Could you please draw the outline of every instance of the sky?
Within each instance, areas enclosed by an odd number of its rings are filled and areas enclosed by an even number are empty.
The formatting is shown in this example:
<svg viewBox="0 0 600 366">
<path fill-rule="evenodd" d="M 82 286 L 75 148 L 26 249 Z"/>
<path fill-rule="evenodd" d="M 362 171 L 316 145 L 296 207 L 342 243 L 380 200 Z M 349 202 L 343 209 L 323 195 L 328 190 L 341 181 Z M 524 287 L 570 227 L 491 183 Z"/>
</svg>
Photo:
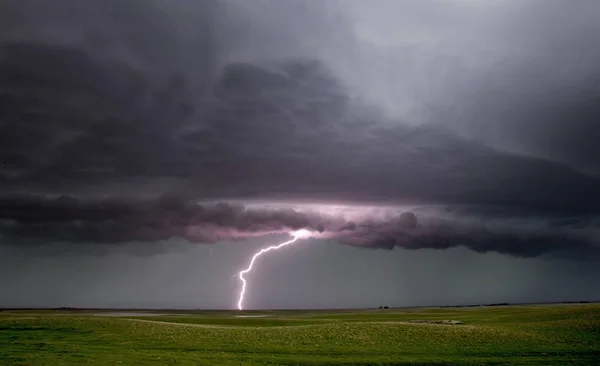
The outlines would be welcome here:
<svg viewBox="0 0 600 366">
<path fill-rule="evenodd" d="M 261 259 L 249 278 L 247 303 L 249 308 L 326 308 L 431 305 L 491 302 L 600 300 L 600 144 L 600 67 L 600 3 L 590 1 L 526 0 L 332 0 L 312 1 L 290 0 L 101 0 L 7 0 L 0 4 L 0 232 L 0 307 L 25 306 L 234 308 L 241 283 L 234 275 L 247 265 L 255 250 L 284 241 L 296 230 L 308 230 L 312 236 Z"/>
</svg>

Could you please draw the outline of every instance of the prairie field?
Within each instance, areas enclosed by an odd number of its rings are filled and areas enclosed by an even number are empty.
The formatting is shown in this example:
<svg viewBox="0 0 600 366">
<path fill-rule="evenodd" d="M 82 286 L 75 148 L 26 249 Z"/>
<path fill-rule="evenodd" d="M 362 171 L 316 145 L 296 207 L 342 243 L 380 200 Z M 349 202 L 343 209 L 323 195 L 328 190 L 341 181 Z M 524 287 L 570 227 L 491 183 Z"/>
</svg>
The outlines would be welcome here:
<svg viewBox="0 0 600 366">
<path fill-rule="evenodd" d="M 600 304 L 571 304 L 454 308 L 423 308 L 323 311 L 153 311 L 35 310 L 0 310 L 0 365 L 67 365 L 76 364 L 119 365 L 409 365 L 600 365 Z"/>
</svg>

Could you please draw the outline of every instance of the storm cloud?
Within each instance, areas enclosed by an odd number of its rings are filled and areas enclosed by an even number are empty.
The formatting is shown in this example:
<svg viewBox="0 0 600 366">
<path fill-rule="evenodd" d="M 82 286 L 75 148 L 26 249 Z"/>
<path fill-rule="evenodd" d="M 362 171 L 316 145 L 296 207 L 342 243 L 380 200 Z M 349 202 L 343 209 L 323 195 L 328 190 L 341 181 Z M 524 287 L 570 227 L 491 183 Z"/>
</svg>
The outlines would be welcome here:
<svg viewBox="0 0 600 366">
<path fill-rule="evenodd" d="M 28 196 L 2 198 L 0 209 L 0 234 L 5 235 L 5 245 L 21 240 L 27 245 L 51 242 L 78 244 L 84 246 L 90 243 L 116 244 L 131 242 L 154 242 L 177 238 L 182 238 L 192 243 L 208 244 L 224 240 L 233 240 L 278 233 L 290 233 L 303 229 L 308 230 L 314 238 L 329 239 L 345 244 L 368 248 L 391 249 L 398 247 L 409 249 L 431 248 L 440 249 L 462 246 L 478 252 L 497 252 L 514 256 L 535 257 L 542 255 L 564 255 L 595 260 L 600 259 L 600 221 L 590 217 L 573 217 L 568 220 L 550 215 L 543 218 L 496 209 L 495 213 L 472 215 L 469 209 L 456 210 L 445 207 L 419 207 L 414 209 L 382 208 L 357 208 L 352 211 L 331 212 L 303 206 L 278 208 L 222 203 L 200 204 L 167 196 L 155 201 L 87 200 L 65 197 L 55 198 Z"/>
<path fill-rule="evenodd" d="M 365 247 L 444 248 L 463 246 L 479 252 L 493 251 L 518 256 L 570 253 L 597 259 L 600 194 L 598 128 L 598 69 L 600 54 L 595 35 L 600 31 L 600 6 L 592 2 L 521 1 L 491 2 L 486 7 L 467 0 L 380 2 L 301 1 L 20 1 L 4 1 L 0 7 L 0 188 L 6 193 L 0 206 L 2 243 L 157 241 L 179 236 L 200 244 L 307 228 L 318 233 L 317 237 Z M 410 206 L 383 217 L 350 218 L 316 211 L 248 208 L 231 202 L 244 200 Z M 175 200 L 160 199 L 164 195 L 175 195 Z"/>
</svg>

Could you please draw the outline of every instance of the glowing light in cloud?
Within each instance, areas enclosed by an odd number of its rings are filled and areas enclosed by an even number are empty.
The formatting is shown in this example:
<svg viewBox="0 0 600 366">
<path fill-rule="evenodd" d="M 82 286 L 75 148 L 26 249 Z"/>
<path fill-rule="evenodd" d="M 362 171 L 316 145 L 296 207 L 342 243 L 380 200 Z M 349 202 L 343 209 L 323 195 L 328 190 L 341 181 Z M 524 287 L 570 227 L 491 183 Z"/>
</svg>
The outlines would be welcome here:
<svg viewBox="0 0 600 366">
<path fill-rule="evenodd" d="M 245 269 L 239 272 L 238 276 L 242 282 L 242 287 L 239 296 L 238 305 L 238 310 L 243 310 L 243 302 L 247 285 L 247 281 L 243 276 L 251 271 L 256 260 L 261 255 L 270 251 L 277 250 L 283 247 L 291 244 L 295 242 L 300 239 L 304 239 L 312 236 L 311 232 L 307 230 L 303 229 L 302 230 L 298 230 L 291 233 L 292 239 L 277 245 L 264 248 L 254 254 L 250 262 L 249 266 Z"/>
</svg>

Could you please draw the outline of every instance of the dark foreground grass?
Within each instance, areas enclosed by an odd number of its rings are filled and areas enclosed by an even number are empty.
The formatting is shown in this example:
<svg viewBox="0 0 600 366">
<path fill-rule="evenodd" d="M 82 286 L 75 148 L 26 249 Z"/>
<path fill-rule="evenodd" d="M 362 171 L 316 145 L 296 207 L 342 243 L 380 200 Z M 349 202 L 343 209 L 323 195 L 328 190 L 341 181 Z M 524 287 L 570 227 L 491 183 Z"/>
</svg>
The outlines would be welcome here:
<svg viewBox="0 0 600 366">
<path fill-rule="evenodd" d="M 148 317 L 102 317 L 87 313 L 43 312 L 0 312 L 0 364 L 37 365 L 57 365 L 68 364 L 133 365 L 151 364 L 164 365 L 266 365 L 392 365 L 459 364 L 492 365 L 496 364 L 583 365 L 600 364 L 600 305 L 494 307 L 493 308 L 382 310 L 327 312 L 258 312 L 245 315 L 266 315 L 266 317 L 236 317 L 239 313 L 229 312 L 200 313 L 184 315 L 173 312 L 166 316 Z M 420 324 L 404 323 L 412 320 L 457 320 L 464 323 L 459 325 Z"/>
</svg>

